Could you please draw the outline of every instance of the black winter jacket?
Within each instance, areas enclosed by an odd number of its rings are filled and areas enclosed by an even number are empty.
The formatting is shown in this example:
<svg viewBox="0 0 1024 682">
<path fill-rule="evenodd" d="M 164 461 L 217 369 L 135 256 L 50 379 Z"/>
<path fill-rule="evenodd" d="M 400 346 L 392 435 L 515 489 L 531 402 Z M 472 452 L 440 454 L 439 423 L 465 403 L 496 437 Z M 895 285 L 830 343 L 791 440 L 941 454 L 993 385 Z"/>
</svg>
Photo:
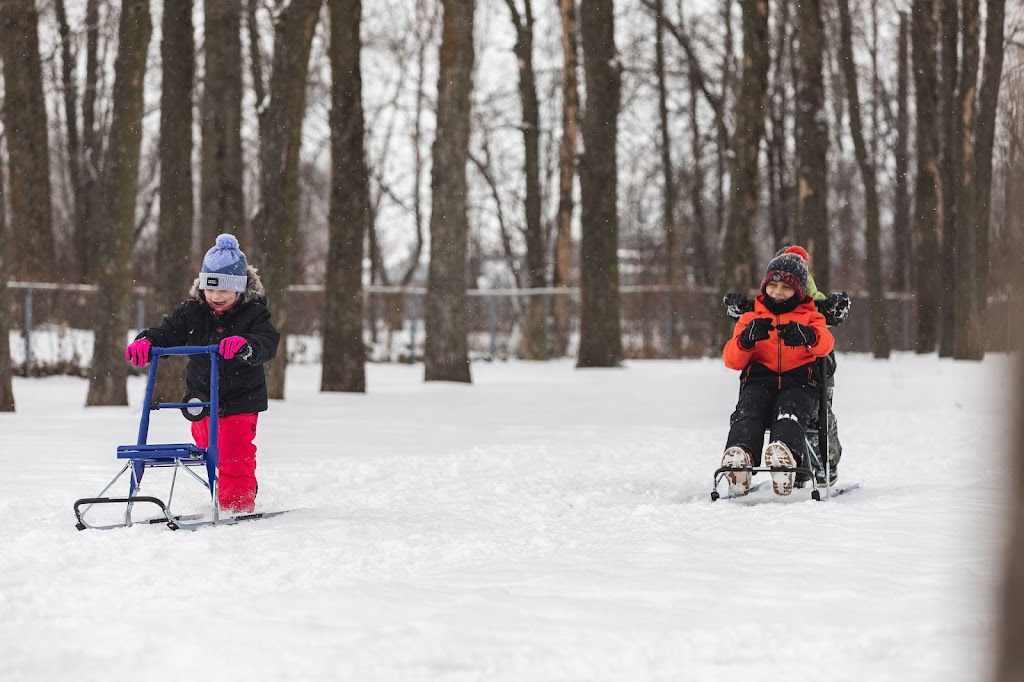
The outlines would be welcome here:
<svg viewBox="0 0 1024 682">
<path fill-rule="evenodd" d="M 240 353 L 230 360 L 220 358 L 219 395 L 220 416 L 266 411 L 268 404 L 268 392 L 263 364 L 275 357 L 280 337 L 272 323 L 266 297 L 248 290 L 239 302 L 219 315 L 206 303 L 200 292 L 194 291 L 198 296 L 179 304 L 163 321 L 159 326 L 142 331 L 136 338 L 149 340 L 153 346 L 162 347 L 219 344 L 222 339 L 235 335 L 243 337 L 252 349 L 252 355 L 243 361 Z M 186 387 L 185 400 L 193 396 L 208 401 L 210 389 L 210 361 L 207 355 L 194 355 L 189 357 L 186 373 Z"/>
</svg>

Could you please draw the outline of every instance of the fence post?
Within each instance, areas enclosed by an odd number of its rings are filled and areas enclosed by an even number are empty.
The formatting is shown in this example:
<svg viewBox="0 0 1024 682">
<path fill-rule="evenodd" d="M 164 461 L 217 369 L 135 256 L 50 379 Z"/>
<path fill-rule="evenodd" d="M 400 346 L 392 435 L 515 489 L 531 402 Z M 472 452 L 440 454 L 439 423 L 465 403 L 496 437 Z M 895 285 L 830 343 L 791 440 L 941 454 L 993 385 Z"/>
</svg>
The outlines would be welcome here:
<svg viewBox="0 0 1024 682">
<path fill-rule="evenodd" d="M 409 363 L 414 365 L 416 358 L 415 352 L 416 350 L 417 312 L 417 305 L 416 294 L 413 292 L 408 292 L 408 300 L 410 313 L 409 318 L 410 329 L 409 344 Z"/>
<path fill-rule="evenodd" d="M 496 342 L 497 326 L 496 297 L 491 293 L 487 294 L 488 306 L 489 332 L 490 339 L 489 342 L 489 360 L 493 361 L 496 357 Z"/>
<path fill-rule="evenodd" d="M 24 361 L 24 371 L 25 377 L 30 377 L 31 357 L 31 334 L 32 320 L 33 292 L 31 288 L 25 289 L 24 308 L 24 331 L 23 335 L 25 356 Z"/>
</svg>

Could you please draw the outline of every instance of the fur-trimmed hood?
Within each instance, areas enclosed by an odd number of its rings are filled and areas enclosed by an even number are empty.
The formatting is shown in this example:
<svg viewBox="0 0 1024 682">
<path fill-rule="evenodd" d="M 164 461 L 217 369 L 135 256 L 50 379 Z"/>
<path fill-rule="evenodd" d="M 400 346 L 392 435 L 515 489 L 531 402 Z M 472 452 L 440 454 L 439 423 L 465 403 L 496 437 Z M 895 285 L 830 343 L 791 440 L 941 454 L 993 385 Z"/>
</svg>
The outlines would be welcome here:
<svg viewBox="0 0 1024 682">
<path fill-rule="evenodd" d="M 246 290 L 243 294 L 239 302 L 254 300 L 261 300 L 266 303 L 266 291 L 256 268 L 251 265 L 247 265 L 247 283 Z M 200 294 L 201 290 L 199 288 L 200 278 L 196 277 L 189 292 L 189 297 L 198 300 L 203 300 Z"/>
</svg>

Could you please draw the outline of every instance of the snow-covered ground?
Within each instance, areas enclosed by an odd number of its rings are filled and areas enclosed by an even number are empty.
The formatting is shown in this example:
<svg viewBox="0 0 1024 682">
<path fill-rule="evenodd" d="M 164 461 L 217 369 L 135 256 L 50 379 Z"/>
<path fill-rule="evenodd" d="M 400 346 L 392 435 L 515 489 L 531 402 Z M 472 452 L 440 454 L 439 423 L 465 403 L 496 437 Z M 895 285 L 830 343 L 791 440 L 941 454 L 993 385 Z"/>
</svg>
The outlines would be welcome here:
<svg viewBox="0 0 1024 682">
<path fill-rule="evenodd" d="M 0 680 L 19 680 L 713 680 L 980 680 L 988 671 L 1003 543 L 1003 448 L 1010 359 L 993 355 L 978 365 L 902 354 L 887 362 L 841 355 L 835 404 L 845 450 L 840 479 L 863 482 L 862 490 L 818 504 L 799 491 L 787 500 L 762 489 L 746 500 L 710 501 L 711 473 L 718 463 L 737 389 L 737 376 L 713 360 L 634 362 L 619 370 L 576 370 L 569 362 L 473 364 L 474 385 L 423 384 L 421 366 L 371 365 L 368 395 L 320 394 L 318 365 L 290 367 L 286 399 L 261 416 L 259 438 L 260 509 L 298 509 L 280 518 L 189 532 L 153 525 L 108 531 L 75 531 L 71 508 L 75 498 L 95 495 L 117 470 L 114 446 L 135 441 L 143 380 L 131 379 L 132 408 L 83 408 L 87 384 L 79 378 L 15 379 L 18 413 L 0 416 Z M 156 414 L 153 441 L 184 441 L 188 425 L 177 413 Z M 159 472 L 150 472 L 145 493 L 161 494 Z"/>
</svg>

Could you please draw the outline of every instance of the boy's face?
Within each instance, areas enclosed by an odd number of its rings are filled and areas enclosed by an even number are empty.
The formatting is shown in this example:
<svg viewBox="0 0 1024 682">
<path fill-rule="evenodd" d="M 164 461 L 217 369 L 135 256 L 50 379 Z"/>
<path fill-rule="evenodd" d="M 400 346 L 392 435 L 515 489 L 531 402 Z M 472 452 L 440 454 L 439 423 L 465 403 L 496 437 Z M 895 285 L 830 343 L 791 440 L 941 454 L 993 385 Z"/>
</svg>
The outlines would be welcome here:
<svg viewBox="0 0 1024 682">
<path fill-rule="evenodd" d="M 793 288 L 784 282 L 780 281 L 773 281 L 768 283 L 765 290 L 767 295 L 773 299 L 777 304 L 783 302 L 794 296 L 796 292 Z"/>
<path fill-rule="evenodd" d="M 233 291 L 215 290 L 206 289 L 205 292 L 205 297 L 208 304 L 216 311 L 221 311 L 226 309 L 235 303 L 239 295 L 238 292 Z"/>
</svg>

